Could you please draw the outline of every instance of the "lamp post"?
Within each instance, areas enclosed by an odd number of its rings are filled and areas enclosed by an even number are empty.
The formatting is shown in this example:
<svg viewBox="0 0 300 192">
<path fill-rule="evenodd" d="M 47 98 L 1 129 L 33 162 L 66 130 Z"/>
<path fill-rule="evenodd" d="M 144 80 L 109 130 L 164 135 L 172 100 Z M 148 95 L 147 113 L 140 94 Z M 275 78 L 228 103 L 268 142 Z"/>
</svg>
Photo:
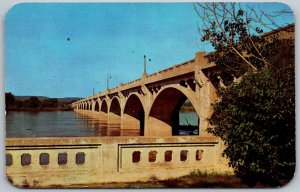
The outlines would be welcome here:
<svg viewBox="0 0 300 192">
<path fill-rule="evenodd" d="M 101 92 L 101 88 L 100 81 L 98 81 L 99 85 L 99 94 Z"/>
<path fill-rule="evenodd" d="M 147 70 L 146 72 L 147 65 L 146 67 L 147 62 L 146 55 L 144 55 L 144 75 L 147 75 Z M 151 61 L 151 59 L 148 60 Z"/>
<path fill-rule="evenodd" d="M 109 90 L 109 79 L 111 79 L 111 75 L 109 74 L 108 73 L 107 80 L 107 90 Z"/>
<path fill-rule="evenodd" d="M 144 75 L 148 74 L 146 72 L 146 55 L 144 55 Z"/>
</svg>

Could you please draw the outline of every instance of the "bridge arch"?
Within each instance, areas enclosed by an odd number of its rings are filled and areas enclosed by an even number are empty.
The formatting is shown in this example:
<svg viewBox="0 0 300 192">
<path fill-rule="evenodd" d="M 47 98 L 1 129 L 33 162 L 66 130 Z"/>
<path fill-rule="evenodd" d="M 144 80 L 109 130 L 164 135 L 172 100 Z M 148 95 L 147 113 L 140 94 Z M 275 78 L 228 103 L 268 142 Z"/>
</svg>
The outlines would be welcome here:
<svg viewBox="0 0 300 192">
<path fill-rule="evenodd" d="M 101 104 L 100 111 L 106 113 L 108 113 L 108 105 L 106 99 L 103 99 L 101 102 Z"/>
<path fill-rule="evenodd" d="M 145 115 L 145 111 L 144 106 L 142 102 L 142 100 L 138 94 L 134 93 L 133 93 L 128 96 L 128 97 L 125 104 L 123 116 L 122 129 L 130 129 L 132 130 L 139 131 L 139 135 L 144 135 Z"/>
<path fill-rule="evenodd" d="M 109 107 L 108 120 L 110 128 L 120 128 L 121 122 L 121 107 L 119 98 L 115 97 L 114 96 L 111 100 L 110 106 Z"/>
<path fill-rule="evenodd" d="M 97 104 L 98 103 L 99 106 L 99 111 L 98 109 L 99 115 L 97 115 L 97 116 L 103 125 L 104 123 L 106 127 L 107 123 L 108 111 L 108 105 L 106 99 L 102 99 L 102 101 L 99 97 L 96 102 L 97 102 L 97 103 L 95 104 L 98 105 Z M 96 108 L 97 106 L 96 106 L 95 106 L 95 110 Z"/>
<path fill-rule="evenodd" d="M 99 106 L 99 100 L 96 100 L 95 103 L 94 111 L 99 112 L 100 110 L 100 106 L 99 108 L 100 104 Z"/>
<path fill-rule="evenodd" d="M 148 130 L 147 131 L 147 135 L 162 135 L 166 136 L 175 135 L 179 135 L 181 131 L 180 130 L 181 128 L 185 129 L 190 128 L 191 130 L 191 134 L 199 134 L 199 129 L 200 125 L 199 118 L 200 111 L 198 106 L 196 106 L 200 104 L 196 100 L 196 96 L 194 92 L 186 88 L 179 85 L 167 85 L 160 90 L 155 97 L 150 108 L 149 113 L 147 116 L 147 122 L 148 120 L 147 126 Z M 188 99 L 194 109 L 196 118 L 196 125 L 192 126 L 186 125 L 187 126 L 180 125 L 179 118 L 179 113 L 183 105 Z"/>
<path fill-rule="evenodd" d="M 120 116 L 121 114 L 121 105 L 119 99 L 117 97 L 113 97 L 111 100 L 111 102 L 109 112 L 112 113 L 113 113 Z"/>
<path fill-rule="evenodd" d="M 92 111 L 93 109 L 94 101 L 90 100 L 92 101 L 89 101 L 89 110 Z"/>
</svg>

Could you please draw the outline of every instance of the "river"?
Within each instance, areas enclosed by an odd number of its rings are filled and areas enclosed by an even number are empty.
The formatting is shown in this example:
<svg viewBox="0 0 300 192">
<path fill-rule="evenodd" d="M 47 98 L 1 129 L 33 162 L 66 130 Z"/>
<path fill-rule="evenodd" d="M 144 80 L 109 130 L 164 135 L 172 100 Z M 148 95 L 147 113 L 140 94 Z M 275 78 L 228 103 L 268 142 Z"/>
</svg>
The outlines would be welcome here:
<svg viewBox="0 0 300 192">
<path fill-rule="evenodd" d="M 86 116 L 70 111 L 37 112 L 31 112 L 9 111 L 6 116 L 6 137 L 64 137 L 107 136 L 118 136 L 125 135 L 138 136 L 140 131 L 134 130 L 120 130 L 120 125 L 109 126 L 111 128 L 107 129 L 108 125 L 106 122 L 102 122 L 97 118 Z M 180 124 L 184 124 L 187 122 L 192 125 L 197 123 L 197 115 L 190 113 L 184 113 L 180 115 Z"/>
</svg>

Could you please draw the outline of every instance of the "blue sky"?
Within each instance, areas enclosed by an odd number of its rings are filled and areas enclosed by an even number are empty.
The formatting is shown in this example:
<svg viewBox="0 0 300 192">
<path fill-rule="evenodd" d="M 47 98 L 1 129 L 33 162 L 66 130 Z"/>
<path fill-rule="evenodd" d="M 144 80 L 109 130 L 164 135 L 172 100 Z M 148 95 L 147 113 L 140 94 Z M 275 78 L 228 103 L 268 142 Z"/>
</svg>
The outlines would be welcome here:
<svg viewBox="0 0 300 192">
<path fill-rule="evenodd" d="M 88 4 L 78 3 L 26 3 L 16 5 L 6 14 L 5 21 L 5 91 L 18 95 L 39 95 L 53 97 L 84 97 L 92 95 L 93 89 L 97 92 L 105 90 L 107 74 L 111 74 L 110 87 L 114 87 L 121 83 L 125 83 L 140 78 L 143 72 L 143 55 L 146 54 L 151 60 L 148 64 L 147 73 L 153 73 L 171 66 L 194 58 L 195 53 L 204 47 L 207 51 L 211 51 L 209 46 L 201 43 L 197 27 L 199 21 L 191 3 L 92 3 Z M 262 7 L 267 10 L 288 9 L 284 4 L 273 3 Z M 283 22 L 293 22 L 293 17 L 277 18 Z"/>
</svg>

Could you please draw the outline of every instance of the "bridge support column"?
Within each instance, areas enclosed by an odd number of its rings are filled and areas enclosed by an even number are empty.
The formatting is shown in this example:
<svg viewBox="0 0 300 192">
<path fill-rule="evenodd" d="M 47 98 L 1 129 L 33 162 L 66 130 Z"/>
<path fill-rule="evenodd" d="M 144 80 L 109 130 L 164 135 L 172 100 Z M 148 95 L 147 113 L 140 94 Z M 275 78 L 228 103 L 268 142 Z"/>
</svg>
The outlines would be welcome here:
<svg viewBox="0 0 300 192">
<path fill-rule="evenodd" d="M 149 115 L 152 103 L 154 99 L 154 97 L 153 95 L 148 89 L 145 85 L 144 83 L 141 87 L 141 89 L 144 94 L 143 98 L 144 114 L 144 126 L 143 135 L 146 136 L 150 136 L 151 134 L 149 123 Z M 143 76 L 142 78 L 144 82 L 147 76 Z"/>
<path fill-rule="evenodd" d="M 212 105 L 217 99 L 216 89 L 214 87 L 208 78 L 206 77 L 201 69 L 205 66 L 210 65 L 206 57 L 205 59 L 205 53 L 196 53 L 195 60 L 195 67 L 196 95 L 196 99 L 200 102 L 198 111 L 199 109 L 198 115 L 199 113 L 200 123 L 199 128 L 201 136 L 211 136 L 209 135 L 211 134 L 207 133 L 207 129 L 210 125 L 207 119 L 212 115 L 213 110 Z"/>
</svg>

